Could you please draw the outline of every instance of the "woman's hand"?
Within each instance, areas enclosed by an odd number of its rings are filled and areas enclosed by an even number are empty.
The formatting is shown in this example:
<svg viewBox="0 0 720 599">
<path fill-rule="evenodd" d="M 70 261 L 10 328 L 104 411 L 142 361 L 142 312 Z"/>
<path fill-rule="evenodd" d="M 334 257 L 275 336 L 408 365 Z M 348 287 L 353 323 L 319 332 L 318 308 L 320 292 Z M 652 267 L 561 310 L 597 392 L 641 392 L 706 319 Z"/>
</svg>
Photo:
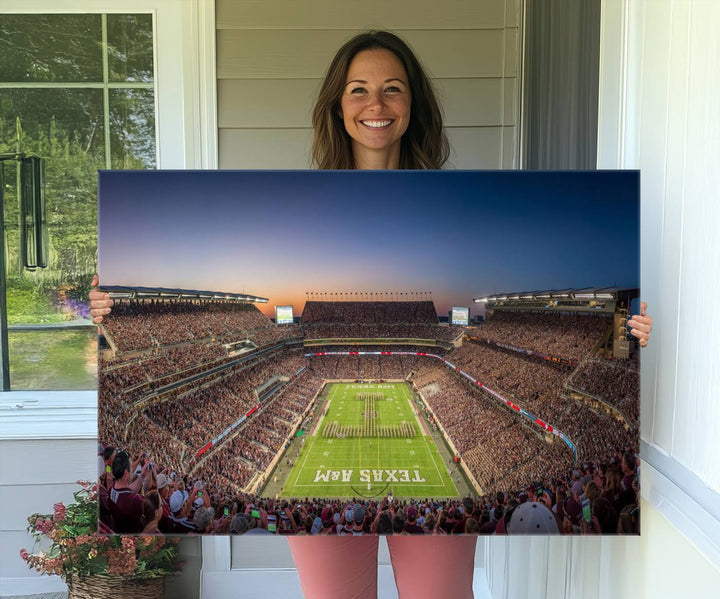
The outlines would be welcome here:
<svg viewBox="0 0 720 599">
<path fill-rule="evenodd" d="M 101 292 L 96 289 L 99 283 L 98 275 L 94 275 L 91 285 L 92 288 L 89 294 L 90 306 L 90 313 L 93 323 L 98 324 L 102 322 L 104 316 L 110 313 L 113 302 L 108 293 Z"/>
<path fill-rule="evenodd" d="M 631 327 L 631 334 L 638 338 L 641 347 L 646 347 L 649 339 L 650 333 L 652 329 L 652 324 L 653 320 L 651 316 L 645 314 L 647 306 L 646 302 L 641 302 L 641 315 L 633 315 L 627 323 L 627 327 Z"/>
</svg>

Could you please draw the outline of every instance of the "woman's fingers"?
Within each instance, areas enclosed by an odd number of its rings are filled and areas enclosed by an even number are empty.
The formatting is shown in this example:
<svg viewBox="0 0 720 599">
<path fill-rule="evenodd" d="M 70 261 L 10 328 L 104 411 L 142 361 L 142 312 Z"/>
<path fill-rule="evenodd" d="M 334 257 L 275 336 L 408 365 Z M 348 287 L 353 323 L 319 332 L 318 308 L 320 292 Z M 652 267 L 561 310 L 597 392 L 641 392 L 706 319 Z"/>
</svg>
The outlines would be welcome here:
<svg viewBox="0 0 720 599">
<path fill-rule="evenodd" d="M 99 324 L 103 321 L 103 316 L 109 314 L 114 303 L 108 293 L 102 292 L 96 289 L 99 283 L 98 275 L 94 275 L 91 284 L 92 289 L 89 293 L 90 309 L 90 314 L 94 323 Z"/>
<path fill-rule="evenodd" d="M 651 316 L 647 315 L 645 312 L 647 306 L 645 302 L 641 302 L 641 314 L 632 316 L 631 320 L 627 321 L 627 326 L 631 328 L 631 334 L 639 339 L 641 347 L 646 347 L 649 339 L 650 333 L 652 329 L 652 324 L 653 320 Z"/>
</svg>

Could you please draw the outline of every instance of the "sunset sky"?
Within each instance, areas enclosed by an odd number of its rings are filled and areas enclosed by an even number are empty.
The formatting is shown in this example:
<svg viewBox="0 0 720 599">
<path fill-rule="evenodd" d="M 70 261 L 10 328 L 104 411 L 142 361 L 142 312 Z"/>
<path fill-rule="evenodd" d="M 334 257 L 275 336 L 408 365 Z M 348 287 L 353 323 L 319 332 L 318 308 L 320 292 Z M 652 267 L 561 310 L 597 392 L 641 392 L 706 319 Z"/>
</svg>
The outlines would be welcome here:
<svg viewBox="0 0 720 599">
<path fill-rule="evenodd" d="M 589 172 L 443 171 L 105 171 L 100 173 L 99 208 L 99 272 L 101 285 L 151 286 L 247 293 L 269 298 L 269 304 L 259 306 L 270 317 L 276 305 L 293 305 L 296 316 L 301 313 L 307 292 L 430 292 L 439 314 L 444 315 L 453 306 L 470 306 L 472 315 L 480 312 L 471 299 L 488 293 L 589 286 L 639 286 L 639 177 L 636 171 Z"/>
</svg>

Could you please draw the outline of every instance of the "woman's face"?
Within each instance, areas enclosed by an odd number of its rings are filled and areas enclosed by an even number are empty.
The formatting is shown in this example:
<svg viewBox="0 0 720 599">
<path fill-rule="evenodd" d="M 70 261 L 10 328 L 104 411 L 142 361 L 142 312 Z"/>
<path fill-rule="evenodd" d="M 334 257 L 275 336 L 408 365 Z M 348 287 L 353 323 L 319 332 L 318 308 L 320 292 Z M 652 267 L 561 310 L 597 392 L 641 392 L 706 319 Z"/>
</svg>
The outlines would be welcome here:
<svg viewBox="0 0 720 599">
<path fill-rule="evenodd" d="M 346 78 L 346 83 L 341 99 L 341 113 L 346 131 L 352 139 L 353 153 L 357 162 L 358 153 L 399 153 L 401 138 L 409 126 L 411 103 L 411 96 L 408 77 L 401 62 L 391 51 L 382 49 L 360 51 L 353 59 L 349 66 Z"/>
</svg>

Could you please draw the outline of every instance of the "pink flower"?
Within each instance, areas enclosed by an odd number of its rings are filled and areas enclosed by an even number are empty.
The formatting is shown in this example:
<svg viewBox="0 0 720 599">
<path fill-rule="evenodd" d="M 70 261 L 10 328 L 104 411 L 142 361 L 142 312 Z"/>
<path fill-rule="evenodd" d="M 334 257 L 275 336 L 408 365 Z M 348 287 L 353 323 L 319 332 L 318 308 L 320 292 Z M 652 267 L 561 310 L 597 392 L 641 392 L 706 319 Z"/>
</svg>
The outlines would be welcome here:
<svg viewBox="0 0 720 599">
<path fill-rule="evenodd" d="M 30 561 L 29 560 L 29 555 L 26 549 L 22 548 L 20 551 L 20 555 L 22 559 L 26 562 Z"/>
<path fill-rule="evenodd" d="M 50 520 L 45 520 L 41 518 L 38 518 L 35 523 L 35 528 L 40 532 L 44 534 L 48 534 L 52 530 L 53 526 L 53 522 Z"/>
<path fill-rule="evenodd" d="M 54 522 L 60 522 L 64 520 L 66 515 L 66 508 L 62 502 L 54 504 Z"/>
<path fill-rule="evenodd" d="M 61 574 L 63 571 L 63 567 L 62 560 L 59 556 L 55 558 L 50 558 L 45 561 L 44 567 L 48 574 Z"/>
<path fill-rule="evenodd" d="M 122 547 L 126 549 L 134 549 L 135 547 L 134 541 L 132 537 L 122 537 L 121 544 L 122 542 Z"/>
<path fill-rule="evenodd" d="M 98 485 L 97 481 L 93 482 L 89 481 L 79 480 L 75 482 L 82 487 L 84 491 L 88 492 L 88 500 L 93 501 L 97 497 Z"/>
<path fill-rule="evenodd" d="M 134 573 L 137 563 L 135 556 L 134 551 L 129 551 L 125 549 L 108 549 L 108 573 L 114 575 L 126 575 Z"/>
</svg>

